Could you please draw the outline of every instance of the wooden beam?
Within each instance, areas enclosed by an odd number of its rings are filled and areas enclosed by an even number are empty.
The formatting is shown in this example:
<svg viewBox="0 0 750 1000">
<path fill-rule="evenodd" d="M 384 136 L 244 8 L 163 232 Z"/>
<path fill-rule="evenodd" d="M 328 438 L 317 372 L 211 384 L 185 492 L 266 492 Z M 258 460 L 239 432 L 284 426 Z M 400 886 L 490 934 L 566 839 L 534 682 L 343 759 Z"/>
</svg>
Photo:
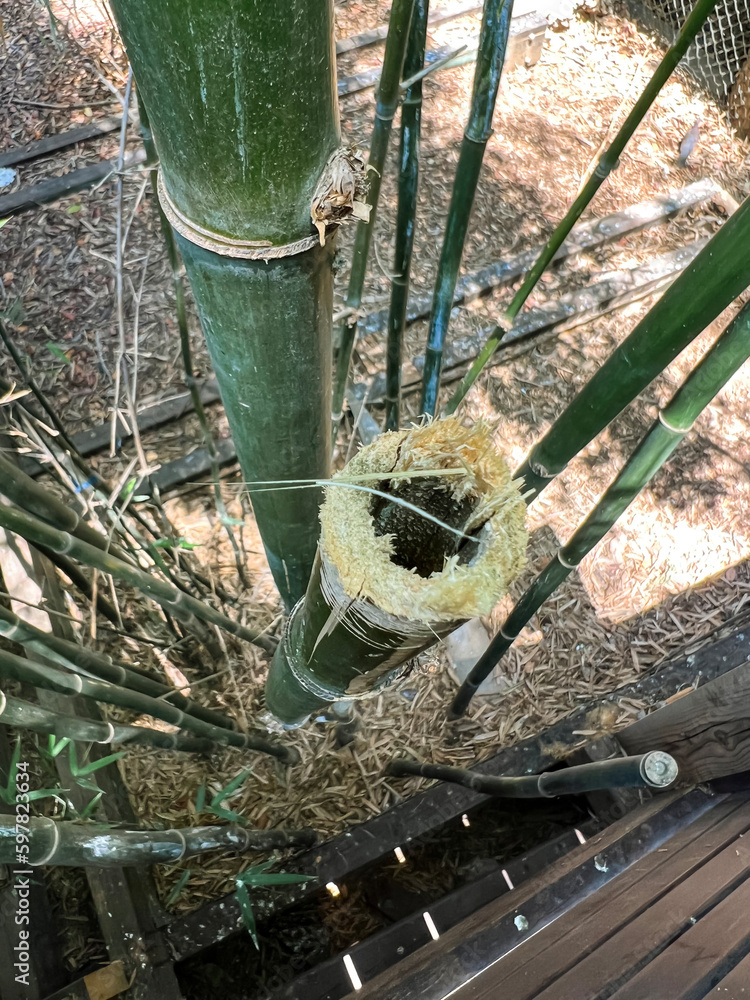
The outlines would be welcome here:
<svg viewBox="0 0 750 1000">
<path fill-rule="evenodd" d="M 272 893 L 257 889 L 254 908 L 259 921 L 310 896 L 328 881 L 336 882 L 393 851 L 395 847 L 436 829 L 486 801 L 488 797 L 460 786 L 438 783 L 295 859 L 294 869 L 307 874 L 315 873 L 316 880 L 299 886 L 280 887 Z M 576 732 L 591 728 L 591 720 L 599 715 L 603 707 L 617 705 L 620 699 L 638 699 L 655 705 L 693 681 L 697 675 L 714 677 L 745 661 L 750 655 L 750 633 L 736 631 L 741 625 L 750 627 L 750 615 L 741 616 L 731 632 L 713 640 L 703 638 L 701 647 L 696 646 L 662 665 L 657 672 L 623 687 L 598 701 L 586 704 L 538 735 L 501 750 L 494 756 L 476 766 L 478 773 L 510 776 L 537 773 L 553 766 L 559 759 L 585 742 Z M 205 905 L 193 913 L 173 920 L 166 931 L 171 947 L 179 961 L 242 928 L 241 912 L 235 898 L 230 894 Z"/>
<path fill-rule="evenodd" d="M 680 782 L 695 783 L 750 770 L 750 664 L 747 660 L 739 666 L 653 713 L 618 734 L 619 741 L 628 754 L 638 754 L 654 749 L 666 750 L 674 756 L 680 768 Z"/>
<path fill-rule="evenodd" d="M 0 153 L 0 168 L 14 166 L 48 155 L 89 139 L 98 137 L 115 131 L 121 127 L 122 119 L 114 117 L 107 117 L 80 127 L 47 136 L 39 140 Z"/>
<path fill-rule="evenodd" d="M 116 160 L 108 160 L 69 172 L 58 177 L 48 178 L 36 184 L 19 188 L 16 192 L 0 197 L 0 218 L 6 218 L 57 200 L 90 187 L 117 171 Z M 124 168 L 129 168 L 145 162 L 146 156 L 144 149 L 138 149 L 125 155 Z"/>
</svg>

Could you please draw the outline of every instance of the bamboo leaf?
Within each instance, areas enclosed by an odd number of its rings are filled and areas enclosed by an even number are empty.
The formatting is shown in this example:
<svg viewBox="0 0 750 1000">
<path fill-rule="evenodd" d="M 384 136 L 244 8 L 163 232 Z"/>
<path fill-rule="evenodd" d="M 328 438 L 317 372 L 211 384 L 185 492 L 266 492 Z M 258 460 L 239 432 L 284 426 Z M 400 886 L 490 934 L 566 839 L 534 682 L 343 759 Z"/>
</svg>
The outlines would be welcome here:
<svg viewBox="0 0 750 1000">
<path fill-rule="evenodd" d="M 49 340 L 46 344 L 47 349 L 57 358 L 67 364 L 72 364 L 72 360 L 64 350 L 62 347 Z"/>
<path fill-rule="evenodd" d="M 237 878 L 235 897 L 239 904 L 244 925 L 248 931 L 255 946 L 258 951 L 260 950 L 259 945 L 256 922 L 248 889 L 244 883 Z"/>
<path fill-rule="evenodd" d="M 168 906 L 173 906 L 186 887 L 191 875 L 191 869 L 186 869 L 181 875 L 179 879 L 168 895 L 166 902 Z"/>
<path fill-rule="evenodd" d="M 81 820 L 87 820 L 92 816 L 104 795 L 104 791 L 100 789 L 97 790 L 96 786 L 89 783 L 78 781 L 78 784 L 90 789 L 97 791 L 95 795 L 78 815 Z"/>
</svg>

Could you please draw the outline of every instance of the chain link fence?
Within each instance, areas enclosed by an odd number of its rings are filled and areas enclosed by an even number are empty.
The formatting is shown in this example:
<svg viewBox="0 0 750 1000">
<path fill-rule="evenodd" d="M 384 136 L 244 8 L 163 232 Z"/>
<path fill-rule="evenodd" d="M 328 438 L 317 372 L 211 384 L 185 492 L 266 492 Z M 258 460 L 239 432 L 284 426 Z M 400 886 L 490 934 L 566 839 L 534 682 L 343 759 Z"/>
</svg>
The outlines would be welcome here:
<svg viewBox="0 0 750 1000">
<path fill-rule="evenodd" d="M 740 134 L 750 138 L 750 0 L 720 0 L 715 10 L 689 50 L 682 65 L 720 104 L 728 108 L 730 119 Z M 625 0 L 632 15 L 671 43 L 694 5 L 693 0 Z"/>
</svg>

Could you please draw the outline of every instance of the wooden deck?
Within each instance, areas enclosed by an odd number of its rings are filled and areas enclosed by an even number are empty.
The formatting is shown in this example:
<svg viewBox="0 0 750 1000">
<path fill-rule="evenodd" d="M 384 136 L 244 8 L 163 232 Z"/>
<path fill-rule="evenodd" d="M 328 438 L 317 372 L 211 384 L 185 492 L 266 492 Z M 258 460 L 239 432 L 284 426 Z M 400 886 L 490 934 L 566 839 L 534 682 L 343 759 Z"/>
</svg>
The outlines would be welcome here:
<svg viewBox="0 0 750 1000">
<path fill-rule="evenodd" d="M 357 999 L 402 1000 L 496 1000 L 648 1000 L 750 1000 L 750 795 L 746 793 L 710 797 L 696 791 L 653 800 L 576 850 L 529 883 L 491 903 L 365 985 L 356 993 Z M 683 822 L 666 823 L 664 817 L 682 809 Z M 600 885 L 591 884 L 592 868 L 601 877 Z"/>
</svg>

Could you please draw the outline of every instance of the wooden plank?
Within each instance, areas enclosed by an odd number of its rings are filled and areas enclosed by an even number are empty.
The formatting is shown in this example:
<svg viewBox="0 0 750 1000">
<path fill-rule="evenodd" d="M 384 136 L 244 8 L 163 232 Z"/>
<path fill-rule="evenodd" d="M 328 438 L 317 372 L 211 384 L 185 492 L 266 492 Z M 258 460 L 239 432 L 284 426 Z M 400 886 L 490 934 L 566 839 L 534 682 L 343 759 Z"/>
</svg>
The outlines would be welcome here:
<svg viewBox="0 0 750 1000">
<path fill-rule="evenodd" d="M 608 996 L 647 964 L 652 956 L 656 955 L 689 929 L 695 920 L 708 913 L 740 885 L 745 884 L 750 892 L 750 882 L 746 882 L 750 869 L 750 838 L 740 834 L 731 844 L 621 929 L 536 996 L 535 1000 L 598 1000 L 603 994 Z M 626 994 L 630 1000 L 643 996 L 643 1000 L 654 1000 L 654 992 L 646 994 Z M 672 979 L 659 980 L 661 986 L 670 983 L 670 1000 L 678 1000 L 677 995 L 672 996 Z M 750 928 L 746 915 L 745 932 Z M 649 978 L 652 988 L 655 982 Z"/>
<path fill-rule="evenodd" d="M 117 166 L 116 160 L 107 160 L 90 166 L 71 171 L 58 177 L 48 178 L 36 184 L 23 187 L 12 193 L 0 197 L 0 218 L 6 218 L 48 203 L 52 202 L 90 187 L 115 173 Z M 145 162 L 146 156 L 144 149 L 138 149 L 125 155 L 124 168 L 127 169 Z"/>
<path fill-rule="evenodd" d="M 750 811 L 747 795 L 730 798 L 706 814 L 589 898 L 477 977 L 459 992 L 455 1000 L 489 1000 L 504 988 L 517 1000 L 530 1000 L 610 938 L 626 924 L 642 914 L 651 904 L 691 875 L 750 827 Z"/>
<path fill-rule="evenodd" d="M 681 798 L 672 793 L 655 798 L 574 850 L 550 869 L 529 880 L 514 891 L 489 904 L 430 944 L 364 985 L 358 996 L 359 1000 L 437 1000 L 453 992 L 602 887 L 653 850 L 657 849 L 679 830 L 705 812 L 715 802 L 691 798 L 697 792 L 692 792 Z M 606 856 L 607 864 L 596 861 Z M 692 811 L 702 803 L 699 813 Z"/>
<path fill-rule="evenodd" d="M 705 637 L 665 664 L 656 673 L 621 688 L 602 699 L 584 705 L 542 733 L 505 749 L 475 767 L 478 773 L 512 776 L 538 772 L 552 766 L 560 759 L 560 746 L 573 748 L 585 742 L 574 733 L 590 728 L 590 715 L 605 706 L 618 704 L 619 699 L 636 698 L 651 704 L 661 701 L 695 680 L 696 674 L 709 679 L 750 659 L 750 632 L 739 631 L 746 626 L 750 629 L 750 613 L 743 612 L 725 626 L 728 633 L 718 637 Z M 395 847 L 438 827 L 486 801 L 488 797 L 456 785 L 439 783 L 301 856 L 296 866 L 299 871 L 316 874 L 316 880 L 301 886 L 281 887 L 273 893 L 257 891 L 254 905 L 259 919 L 263 919 L 311 894 L 328 881 L 336 881 L 392 851 Z M 231 934 L 242 926 L 241 914 L 234 896 L 230 894 L 201 907 L 196 912 L 170 922 L 167 933 L 175 955 L 182 959 Z"/>
<path fill-rule="evenodd" d="M 750 665 L 744 663 L 718 678 L 710 681 L 684 697 L 658 710 L 621 732 L 618 738 L 628 754 L 638 754 L 653 749 L 663 749 L 672 754 L 678 762 L 681 782 L 693 783 L 721 777 L 750 769 Z"/>
<path fill-rule="evenodd" d="M 388 32 L 388 25 L 384 24 L 368 31 L 342 39 L 336 41 L 336 54 L 341 55 L 385 40 Z M 483 4 L 474 0 L 465 0 L 465 2 L 449 7 L 431 11 L 428 17 L 428 24 L 431 28 L 466 15 L 482 12 Z M 519 11 L 520 4 L 514 4 L 514 17 L 525 12 L 536 8 L 536 0 L 531 4 L 525 4 L 524 9 Z"/>
<path fill-rule="evenodd" d="M 139 431 L 144 433 L 176 420 L 194 411 L 190 392 L 183 392 L 145 408 L 138 413 L 137 420 Z M 72 441 L 79 453 L 85 457 L 109 447 L 111 430 L 111 421 L 77 433 L 72 436 Z M 221 401 L 218 385 L 214 379 L 208 379 L 199 386 L 200 399 L 205 406 Z M 129 429 L 118 419 L 116 432 L 118 441 L 125 441 L 132 436 Z"/>
<path fill-rule="evenodd" d="M 697 1000 L 712 990 L 712 996 L 723 999 L 726 994 L 713 989 L 734 965 L 750 951 L 750 879 L 746 879 L 733 892 L 687 930 L 631 980 L 611 996 L 611 1000 L 653 1000 L 666 994 L 670 1000 Z"/>
<path fill-rule="evenodd" d="M 53 134 L 36 141 L 10 149 L 0 153 L 0 167 L 8 167 L 39 158 L 69 147 L 83 141 L 113 132 L 121 128 L 122 118 L 108 117 L 80 127 Z"/>
<path fill-rule="evenodd" d="M 743 959 L 719 982 L 705 994 L 706 1000 L 710 997 L 713 1000 L 750 1000 L 750 954 Z"/>
</svg>

